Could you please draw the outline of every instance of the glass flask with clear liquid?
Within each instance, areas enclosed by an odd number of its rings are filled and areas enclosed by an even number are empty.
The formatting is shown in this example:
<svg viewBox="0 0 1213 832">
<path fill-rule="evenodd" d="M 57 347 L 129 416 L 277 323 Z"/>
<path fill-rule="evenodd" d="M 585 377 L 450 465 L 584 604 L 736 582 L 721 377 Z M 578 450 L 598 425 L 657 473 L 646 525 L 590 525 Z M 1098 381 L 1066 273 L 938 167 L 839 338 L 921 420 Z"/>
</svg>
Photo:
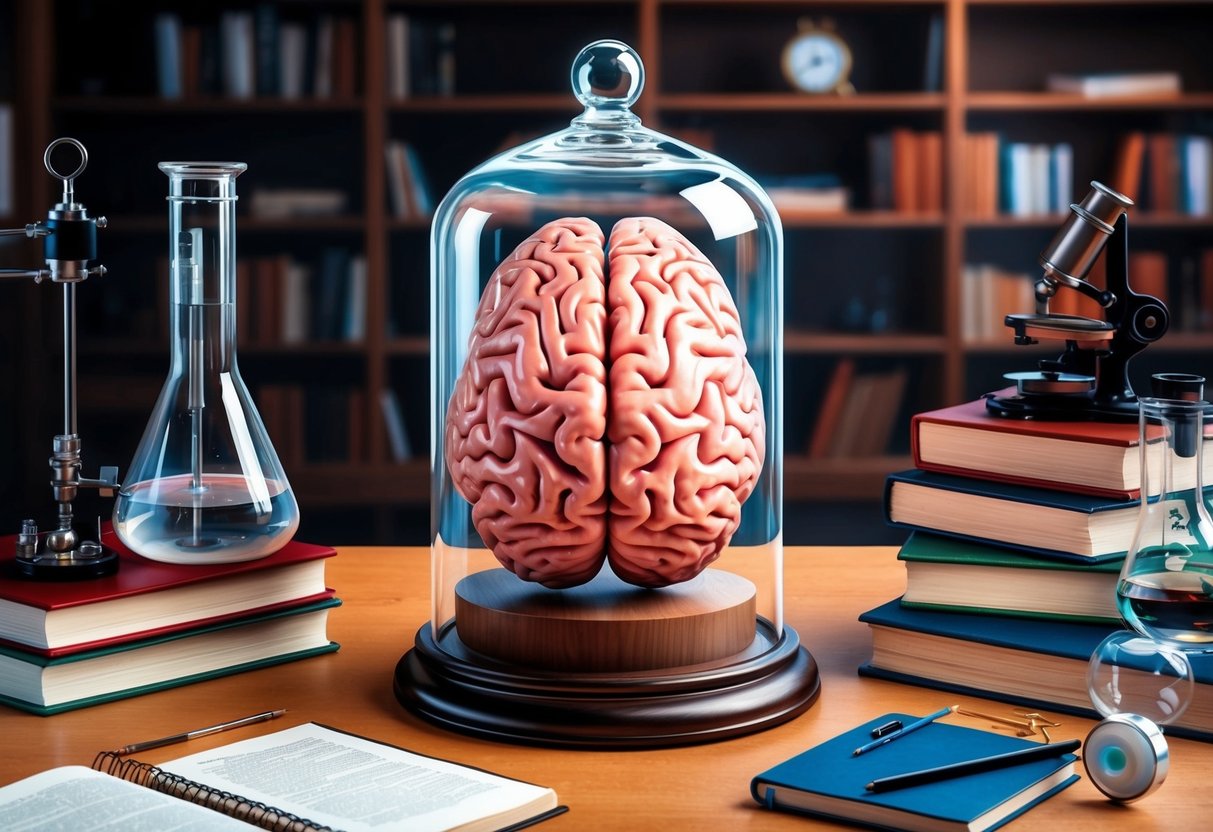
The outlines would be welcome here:
<svg viewBox="0 0 1213 832">
<path fill-rule="evenodd" d="M 269 555 L 290 541 L 299 523 L 298 507 L 280 462 L 236 365 L 236 326 L 235 181 L 247 167 L 244 163 L 166 162 L 158 166 L 168 176 L 171 362 L 169 374 L 128 471 L 114 508 L 114 527 L 120 539 L 133 551 L 150 559 L 174 563 L 205 564 L 251 560 Z"/>
<path fill-rule="evenodd" d="M 1140 398 L 1141 508 L 1117 589 L 1119 611 L 1127 624 L 1140 634 L 1186 651 L 1213 651 L 1213 523 L 1204 500 L 1202 462 L 1205 409 L 1202 377 L 1182 374 L 1157 374 L 1153 378 L 1155 396 Z"/>
</svg>

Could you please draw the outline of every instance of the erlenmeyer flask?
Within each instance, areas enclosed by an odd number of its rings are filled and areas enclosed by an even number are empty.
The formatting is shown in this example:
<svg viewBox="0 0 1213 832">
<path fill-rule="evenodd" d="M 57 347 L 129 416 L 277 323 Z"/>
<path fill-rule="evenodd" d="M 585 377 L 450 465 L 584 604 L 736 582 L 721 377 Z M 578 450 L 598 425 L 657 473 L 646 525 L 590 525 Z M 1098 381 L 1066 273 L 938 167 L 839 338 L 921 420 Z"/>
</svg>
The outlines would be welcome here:
<svg viewBox="0 0 1213 832">
<path fill-rule="evenodd" d="M 1117 591 L 1120 613 L 1128 625 L 1141 634 L 1186 650 L 1213 650 L 1213 524 L 1204 501 L 1202 464 L 1204 425 L 1203 377 L 1178 374 L 1157 374 L 1153 378 L 1155 396 L 1140 398 L 1141 464 L 1141 506 L 1135 532 L 1123 566 Z"/>
<path fill-rule="evenodd" d="M 290 540 L 298 525 L 298 507 L 279 460 L 236 365 L 235 178 L 247 168 L 244 163 L 168 162 L 158 165 L 169 177 L 169 221 L 171 368 L 114 506 L 114 526 L 121 540 L 136 553 L 163 562 L 202 564 L 251 560 L 271 554 Z"/>
</svg>

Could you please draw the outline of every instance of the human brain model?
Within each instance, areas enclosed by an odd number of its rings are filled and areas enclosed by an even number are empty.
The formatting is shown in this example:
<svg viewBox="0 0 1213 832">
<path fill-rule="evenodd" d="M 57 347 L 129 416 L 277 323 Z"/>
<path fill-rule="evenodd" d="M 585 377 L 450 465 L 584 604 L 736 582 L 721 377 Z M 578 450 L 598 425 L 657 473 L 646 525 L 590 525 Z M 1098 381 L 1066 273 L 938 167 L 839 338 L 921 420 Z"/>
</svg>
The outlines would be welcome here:
<svg viewBox="0 0 1213 832">
<path fill-rule="evenodd" d="M 521 578 L 552 587 L 574 586 L 592 579 L 607 558 L 618 577 L 639 586 L 658 587 L 691 579 L 720 555 L 740 523 L 741 506 L 756 486 L 766 451 L 761 391 L 747 359 L 737 310 L 720 274 L 688 240 L 667 224 L 652 218 L 629 218 L 616 223 L 605 250 L 602 229 L 586 218 L 567 218 L 548 223 L 516 249 L 493 273 L 482 295 L 467 357 L 448 405 L 444 455 L 456 490 L 471 503 L 474 527 L 501 563 Z"/>
</svg>

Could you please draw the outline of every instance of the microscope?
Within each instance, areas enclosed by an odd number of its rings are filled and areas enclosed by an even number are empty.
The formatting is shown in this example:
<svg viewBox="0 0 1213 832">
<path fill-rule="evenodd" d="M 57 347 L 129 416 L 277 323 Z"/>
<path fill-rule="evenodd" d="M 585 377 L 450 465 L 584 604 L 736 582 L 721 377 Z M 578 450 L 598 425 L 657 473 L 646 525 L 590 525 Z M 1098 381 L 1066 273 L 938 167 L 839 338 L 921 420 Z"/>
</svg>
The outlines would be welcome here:
<svg viewBox="0 0 1213 832">
<path fill-rule="evenodd" d="M 72 138 L 60 138 L 48 144 L 43 159 L 47 172 L 64 183 L 60 202 L 48 211 L 47 220 L 15 229 L 0 229 L 0 236 L 23 236 L 42 239 L 46 269 L 0 269 L 0 277 L 31 278 L 38 284 L 47 278 L 63 287 L 63 432 L 53 437 L 50 464 L 52 475 L 50 486 L 58 509 L 54 528 L 41 535 L 34 519 L 23 520 L 14 553 L 18 572 L 25 577 L 47 580 L 72 580 L 112 574 L 118 567 L 117 553 L 102 544 L 99 517 L 94 529 L 77 529 L 72 505 L 80 488 L 98 488 L 103 496 L 112 496 L 117 486 L 117 466 L 102 467 L 98 478 L 81 477 L 81 439 L 77 432 L 76 395 L 76 286 L 90 277 L 106 274 L 104 265 L 90 265 L 97 257 L 97 230 L 107 227 L 105 217 L 91 217 L 83 204 L 76 201 L 73 182 L 87 167 L 88 155 L 83 144 Z M 80 162 L 70 175 L 58 172 L 52 162 L 52 152 L 63 144 L 79 152 Z"/>
<path fill-rule="evenodd" d="M 1035 371 L 1011 373 L 1004 376 L 1016 384 L 1015 393 L 991 393 L 986 396 L 987 410 L 993 415 L 1017 419 L 1131 421 L 1138 419 L 1138 401 L 1127 374 L 1130 358 L 1167 333 L 1170 315 L 1164 303 L 1155 297 L 1134 292 L 1128 284 L 1128 210 L 1133 200 L 1094 180 L 1083 202 L 1070 205 L 1070 214 L 1039 259 L 1044 274 L 1035 284 L 1036 313 L 1006 315 L 1005 324 L 1013 330 L 1015 344 L 1028 345 L 1046 341 L 1062 341 L 1066 345 L 1060 357 L 1040 360 Z M 1053 313 L 1049 309 L 1050 301 L 1060 289 L 1079 291 L 1106 309 L 1105 320 Z M 1094 263 L 1106 248 L 1107 289 L 1098 288 L 1086 279 Z"/>
</svg>

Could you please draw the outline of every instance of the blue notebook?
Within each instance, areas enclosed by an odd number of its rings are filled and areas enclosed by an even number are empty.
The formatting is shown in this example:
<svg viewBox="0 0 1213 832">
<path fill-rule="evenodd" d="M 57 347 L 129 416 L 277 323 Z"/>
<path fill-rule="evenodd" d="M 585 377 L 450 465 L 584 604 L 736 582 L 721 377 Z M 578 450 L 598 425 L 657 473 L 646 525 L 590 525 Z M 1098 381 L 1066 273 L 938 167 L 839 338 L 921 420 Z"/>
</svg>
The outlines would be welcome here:
<svg viewBox="0 0 1213 832">
<path fill-rule="evenodd" d="M 1073 768 L 1077 758 L 1073 753 L 995 771 L 969 775 L 940 782 L 879 793 L 868 792 L 864 787 L 874 779 L 1036 746 L 1038 742 L 938 721 L 856 758 L 854 750 L 870 740 L 871 729 L 897 718 L 907 724 L 919 717 L 903 714 L 886 714 L 804 752 L 754 777 L 750 787 L 755 801 L 767 808 L 807 813 L 882 828 L 902 830 L 993 830 L 1078 780 Z"/>
</svg>

